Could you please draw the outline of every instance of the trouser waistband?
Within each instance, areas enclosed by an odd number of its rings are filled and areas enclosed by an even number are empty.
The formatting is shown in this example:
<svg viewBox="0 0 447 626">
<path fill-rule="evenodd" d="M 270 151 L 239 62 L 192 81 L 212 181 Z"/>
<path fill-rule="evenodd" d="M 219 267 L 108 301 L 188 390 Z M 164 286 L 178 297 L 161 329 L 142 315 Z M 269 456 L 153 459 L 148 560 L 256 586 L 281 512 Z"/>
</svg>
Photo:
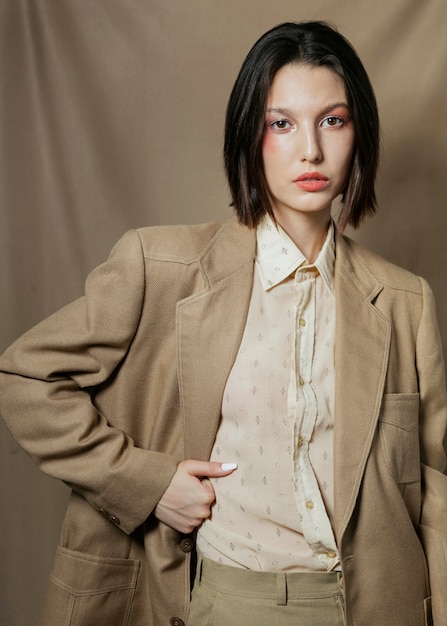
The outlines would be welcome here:
<svg viewBox="0 0 447 626">
<path fill-rule="evenodd" d="M 244 569 L 217 563 L 199 554 L 197 577 L 197 582 L 202 583 L 219 592 L 248 597 L 259 597 L 271 599 L 276 599 L 278 605 L 286 605 L 288 600 L 304 598 L 320 598 L 338 596 L 342 595 L 341 586 L 341 574 L 337 572 L 317 572 L 313 573 L 262 572 Z"/>
</svg>

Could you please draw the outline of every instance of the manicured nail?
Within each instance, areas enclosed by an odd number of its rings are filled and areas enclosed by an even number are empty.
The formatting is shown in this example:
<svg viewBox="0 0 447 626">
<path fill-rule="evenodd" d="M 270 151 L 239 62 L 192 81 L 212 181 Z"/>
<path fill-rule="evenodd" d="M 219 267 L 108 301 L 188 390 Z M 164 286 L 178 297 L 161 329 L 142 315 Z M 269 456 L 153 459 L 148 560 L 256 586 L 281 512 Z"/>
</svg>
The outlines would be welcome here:
<svg viewBox="0 0 447 626">
<path fill-rule="evenodd" d="M 227 471 L 236 469 L 238 466 L 238 464 L 236 463 L 223 463 L 221 464 L 221 468 L 223 471 Z"/>
</svg>

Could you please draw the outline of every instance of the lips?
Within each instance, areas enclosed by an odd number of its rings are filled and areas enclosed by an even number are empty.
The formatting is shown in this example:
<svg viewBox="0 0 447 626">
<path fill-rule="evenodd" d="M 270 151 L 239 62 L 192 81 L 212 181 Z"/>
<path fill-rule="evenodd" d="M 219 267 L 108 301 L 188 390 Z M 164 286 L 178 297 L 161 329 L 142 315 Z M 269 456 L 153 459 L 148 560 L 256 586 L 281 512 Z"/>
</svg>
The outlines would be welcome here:
<svg viewBox="0 0 447 626">
<path fill-rule="evenodd" d="M 329 179 L 321 173 L 317 172 L 306 172 L 295 179 L 294 182 L 300 189 L 311 192 L 320 191 L 324 190 L 329 184 Z"/>
</svg>

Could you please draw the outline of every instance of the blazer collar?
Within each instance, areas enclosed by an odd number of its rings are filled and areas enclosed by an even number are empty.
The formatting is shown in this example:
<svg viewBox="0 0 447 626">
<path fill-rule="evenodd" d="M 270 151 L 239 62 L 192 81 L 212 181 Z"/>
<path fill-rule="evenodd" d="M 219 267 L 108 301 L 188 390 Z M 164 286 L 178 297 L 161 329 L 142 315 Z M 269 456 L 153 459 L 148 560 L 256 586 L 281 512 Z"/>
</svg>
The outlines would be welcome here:
<svg viewBox="0 0 447 626">
<path fill-rule="evenodd" d="M 335 531 L 339 542 L 353 511 L 375 431 L 381 405 L 389 354 L 391 331 L 390 324 L 373 304 L 384 287 L 367 268 L 355 243 L 337 233 L 336 239 L 335 286 L 336 302 L 335 385 L 335 433 L 334 449 Z"/>
<path fill-rule="evenodd" d="M 222 280 L 224 280 L 247 265 L 252 266 L 256 251 L 256 230 L 247 228 L 239 223 L 236 217 L 233 217 L 226 222 L 222 226 L 199 257 L 199 262 L 206 277 L 207 285 L 211 288 Z"/>
</svg>

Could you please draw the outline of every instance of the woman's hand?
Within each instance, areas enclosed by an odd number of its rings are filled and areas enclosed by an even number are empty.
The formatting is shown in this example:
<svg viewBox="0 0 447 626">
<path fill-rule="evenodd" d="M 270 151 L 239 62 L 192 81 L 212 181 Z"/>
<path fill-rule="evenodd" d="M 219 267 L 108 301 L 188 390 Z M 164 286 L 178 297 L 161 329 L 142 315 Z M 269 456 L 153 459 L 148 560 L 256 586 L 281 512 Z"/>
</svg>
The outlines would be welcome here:
<svg viewBox="0 0 447 626">
<path fill-rule="evenodd" d="M 180 463 L 167 489 L 156 506 L 154 513 L 156 518 L 182 533 L 191 533 L 194 529 L 202 524 L 203 520 L 209 517 L 211 512 L 211 507 L 215 499 L 214 489 L 209 478 L 227 476 L 237 468 L 237 464 L 229 463 L 206 462 L 191 460 L 187 460 Z"/>
</svg>

